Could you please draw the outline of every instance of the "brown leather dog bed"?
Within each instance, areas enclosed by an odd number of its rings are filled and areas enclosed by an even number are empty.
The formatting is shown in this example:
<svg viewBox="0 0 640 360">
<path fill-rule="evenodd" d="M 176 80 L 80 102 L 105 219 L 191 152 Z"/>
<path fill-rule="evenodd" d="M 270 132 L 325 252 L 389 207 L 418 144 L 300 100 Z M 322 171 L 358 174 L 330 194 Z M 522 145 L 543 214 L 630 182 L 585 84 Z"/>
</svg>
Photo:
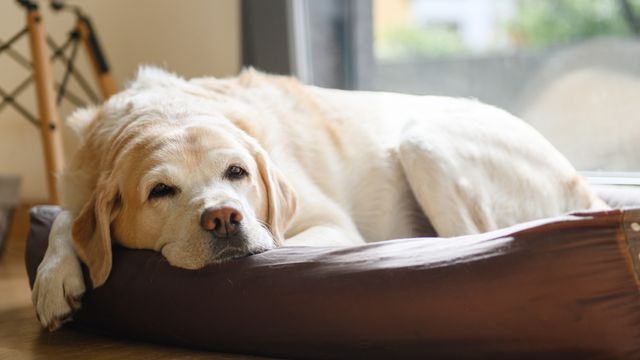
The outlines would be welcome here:
<svg viewBox="0 0 640 360">
<path fill-rule="evenodd" d="M 396 240 L 347 248 L 283 248 L 195 271 L 172 268 L 159 253 L 118 248 L 113 252 L 113 270 L 105 285 L 86 294 L 72 326 L 79 329 L 154 342 L 220 351 L 292 358 L 326 359 L 381 358 L 547 359 L 640 358 L 640 298 L 636 273 L 640 243 L 640 210 L 617 210 L 547 219 L 481 235 L 444 239 L 437 238 Z M 59 209 L 54 207 L 34 207 L 26 260 L 31 283 L 45 251 L 50 226 Z"/>
</svg>

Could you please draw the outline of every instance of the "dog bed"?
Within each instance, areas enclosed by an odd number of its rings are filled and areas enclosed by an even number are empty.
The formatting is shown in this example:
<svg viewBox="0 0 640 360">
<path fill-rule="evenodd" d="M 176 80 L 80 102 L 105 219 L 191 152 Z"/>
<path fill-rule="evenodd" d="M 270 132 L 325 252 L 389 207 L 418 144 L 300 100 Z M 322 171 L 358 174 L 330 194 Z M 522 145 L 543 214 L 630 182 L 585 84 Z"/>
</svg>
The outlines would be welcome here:
<svg viewBox="0 0 640 360">
<path fill-rule="evenodd" d="M 485 234 L 446 239 L 434 238 L 396 240 L 345 248 L 285 247 L 195 271 L 172 268 L 158 252 L 114 248 L 113 269 L 105 285 L 84 294 L 83 307 L 69 325 L 77 329 L 152 342 L 218 351 L 291 358 L 326 359 L 381 358 L 534 359 L 640 358 L 640 299 L 637 274 L 640 243 L 640 210 L 614 210 L 605 212 L 577 214 L 532 222 Z M 31 285 L 46 248 L 48 232 L 59 207 L 43 206 L 32 208 L 26 259 Z"/>
</svg>

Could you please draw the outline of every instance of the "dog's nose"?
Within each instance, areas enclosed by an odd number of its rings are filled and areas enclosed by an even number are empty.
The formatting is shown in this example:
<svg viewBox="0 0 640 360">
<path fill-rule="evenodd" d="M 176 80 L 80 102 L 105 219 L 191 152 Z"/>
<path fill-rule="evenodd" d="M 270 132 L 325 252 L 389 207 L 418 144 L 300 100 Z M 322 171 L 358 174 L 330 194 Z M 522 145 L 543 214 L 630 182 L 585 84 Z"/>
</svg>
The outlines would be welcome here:
<svg viewBox="0 0 640 360">
<path fill-rule="evenodd" d="M 200 224 L 204 230 L 211 232 L 217 237 L 227 237 L 237 233 L 240 224 L 243 218 L 242 214 L 236 209 L 229 207 L 224 207 L 220 208 L 208 208 L 201 214 Z"/>
</svg>

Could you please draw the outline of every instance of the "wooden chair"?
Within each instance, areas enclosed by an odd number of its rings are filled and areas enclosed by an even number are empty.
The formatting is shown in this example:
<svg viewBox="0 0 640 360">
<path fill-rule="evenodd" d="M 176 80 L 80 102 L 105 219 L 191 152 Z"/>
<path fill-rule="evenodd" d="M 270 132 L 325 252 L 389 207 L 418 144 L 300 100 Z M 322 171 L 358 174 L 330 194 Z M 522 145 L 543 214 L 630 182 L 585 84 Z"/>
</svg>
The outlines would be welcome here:
<svg viewBox="0 0 640 360">
<path fill-rule="evenodd" d="M 32 75 L 11 91 L 5 91 L 0 86 L 0 95 L 2 99 L 0 110 L 6 105 L 10 105 L 35 125 L 40 127 L 46 167 L 46 172 L 50 203 L 57 205 L 60 201 L 55 178 L 63 170 L 64 162 L 60 131 L 60 118 L 59 105 L 64 97 L 78 106 L 86 105 L 66 87 L 70 78 L 74 77 L 92 102 L 99 102 L 98 98 L 81 74 L 75 69 L 74 64 L 79 44 L 83 44 L 91 63 L 102 98 L 106 99 L 117 91 L 108 64 L 89 18 L 76 6 L 67 5 L 62 1 L 51 1 L 51 7 L 57 11 L 73 11 L 76 15 L 76 22 L 66 42 L 60 46 L 50 37 L 46 33 L 44 22 L 37 3 L 30 0 L 15 0 L 26 10 L 26 27 L 4 43 L 0 42 L 0 55 L 4 52 L 25 67 L 32 71 Z M 16 97 L 33 81 L 35 85 L 39 120 L 26 108 L 16 101 Z M 31 61 L 10 47 L 24 35 L 28 35 L 31 55 Z M 67 66 L 62 81 L 58 84 L 54 79 L 52 61 L 59 59 Z M 64 52 L 71 46 L 71 54 L 68 58 Z M 54 54 L 48 53 L 50 47 Z"/>
</svg>

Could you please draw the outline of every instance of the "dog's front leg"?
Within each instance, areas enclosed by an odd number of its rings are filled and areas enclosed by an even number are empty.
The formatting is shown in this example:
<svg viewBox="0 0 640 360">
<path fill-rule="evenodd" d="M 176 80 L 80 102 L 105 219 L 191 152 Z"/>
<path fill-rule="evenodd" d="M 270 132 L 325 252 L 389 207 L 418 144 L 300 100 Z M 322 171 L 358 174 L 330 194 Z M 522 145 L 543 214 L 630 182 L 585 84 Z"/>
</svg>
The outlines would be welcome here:
<svg viewBox="0 0 640 360">
<path fill-rule="evenodd" d="M 52 331 L 71 319 L 71 315 L 80 307 L 80 299 L 85 291 L 85 286 L 80 261 L 74 250 L 71 235 L 71 228 L 74 216 L 68 211 L 63 211 L 56 218 L 53 224 L 46 253 L 37 270 L 37 274 L 32 293 L 32 299 L 38 318 L 42 325 Z"/>
</svg>

